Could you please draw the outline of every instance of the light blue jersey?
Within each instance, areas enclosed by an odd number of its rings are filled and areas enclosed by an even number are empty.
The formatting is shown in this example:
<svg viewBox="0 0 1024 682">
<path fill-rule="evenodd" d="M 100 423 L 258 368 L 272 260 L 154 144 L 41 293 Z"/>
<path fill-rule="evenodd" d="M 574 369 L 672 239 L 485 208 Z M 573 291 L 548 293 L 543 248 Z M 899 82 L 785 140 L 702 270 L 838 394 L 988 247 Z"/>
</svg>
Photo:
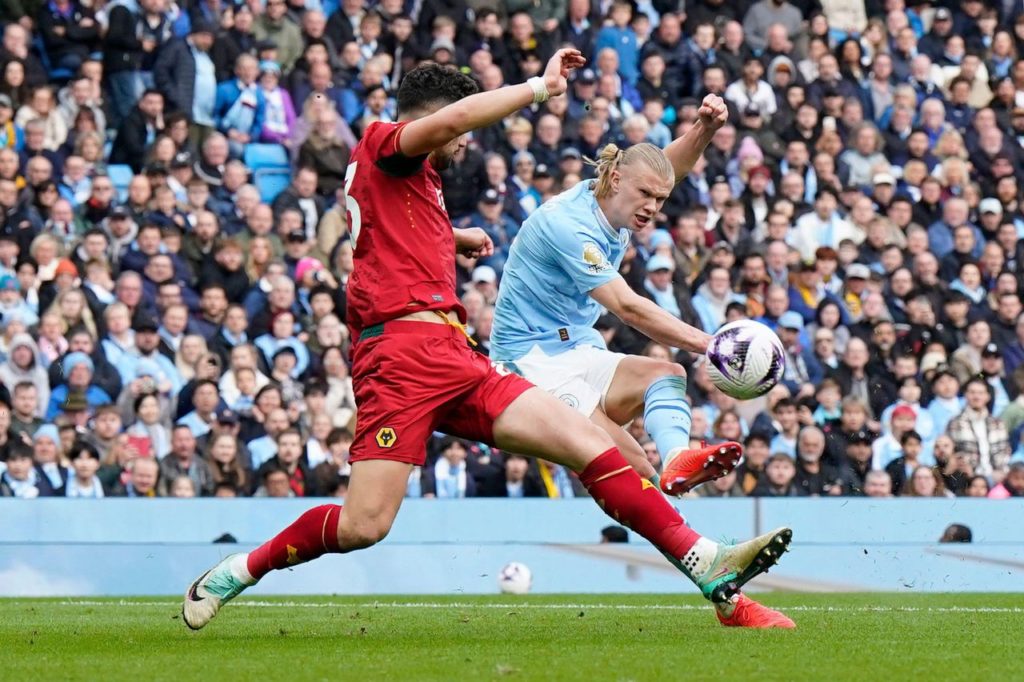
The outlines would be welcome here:
<svg viewBox="0 0 1024 682">
<path fill-rule="evenodd" d="M 546 355 L 556 355 L 583 344 L 605 349 L 604 339 L 593 327 L 604 309 L 588 295 L 592 290 L 620 277 L 618 271 L 629 240 L 629 229 L 614 229 L 598 206 L 589 181 L 582 182 L 544 204 L 529 217 L 512 244 L 504 270 L 497 302 L 491 338 L 491 359 L 508 362 L 523 357 L 537 344 Z"/>
</svg>

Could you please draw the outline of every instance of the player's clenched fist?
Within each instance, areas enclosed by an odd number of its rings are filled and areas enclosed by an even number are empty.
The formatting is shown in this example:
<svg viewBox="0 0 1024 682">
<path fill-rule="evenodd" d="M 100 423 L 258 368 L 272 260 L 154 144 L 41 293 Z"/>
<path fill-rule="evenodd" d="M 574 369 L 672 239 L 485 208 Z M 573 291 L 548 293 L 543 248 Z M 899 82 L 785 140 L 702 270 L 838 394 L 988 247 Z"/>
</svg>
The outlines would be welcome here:
<svg viewBox="0 0 1024 682">
<path fill-rule="evenodd" d="M 582 67 L 587 62 L 579 50 L 567 47 L 556 52 L 549 61 L 544 72 L 544 81 L 548 94 L 552 97 L 559 96 L 567 90 L 569 74 L 575 69 Z"/>
<path fill-rule="evenodd" d="M 491 239 L 484 230 L 478 227 L 473 227 L 469 228 L 455 228 L 454 230 L 457 253 L 472 258 L 484 258 L 493 255 L 494 251 L 494 246 Z"/>
<path fill-rule="evenodd" d="M 728 109 L 723 99 L 719 95 L 709 94 L 703 100 L 698 111 L 698 117 L 701 123 L 706 127 L 712 130 L 717 130 L 723 126 L 728 120 Z"/>
</svg>

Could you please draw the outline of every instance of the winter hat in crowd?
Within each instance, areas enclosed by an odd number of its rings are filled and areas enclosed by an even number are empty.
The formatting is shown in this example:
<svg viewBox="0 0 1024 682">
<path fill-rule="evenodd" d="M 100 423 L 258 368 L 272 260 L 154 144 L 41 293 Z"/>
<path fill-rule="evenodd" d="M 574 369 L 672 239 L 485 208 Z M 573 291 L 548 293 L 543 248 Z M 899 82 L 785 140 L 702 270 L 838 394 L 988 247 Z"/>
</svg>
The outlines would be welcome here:
<svg viewBox="0 0 1024 682">
<path fill-rule="evenodd" d="M 738 162 L 741 164 L 749 158 L 756 159 L 759 164 L 763 164 L 764 156 L 763 152 L 754 139 L 750 137 L 745 137 L 740 145 L 736 155 Z"/>
<path fill-rule="evenodd" d="M 259 67 L 260 73 L 273 73 L 279 76 L 281 75 L 281 68 L 279 64 L 271 60 L 264 60 L 259 63 Z"/>
<path fill-rule="evenodd" d="M 20 283 L 15 276 L 9 274 L 0 275 L 0 291 L 21 291 Z"/>
<path fill-rule="evenodd" d="M 649 245 L 652 250 L 656 250 L 662 246 L 673 246 L 673 241 L 671 235 L 667 230 L 656 229 L 651 235 L 649 239 Z"/>
<path fill-rule="evenodd" d="M 472 273 L 472 281 L 474 284 L 479 283 L 495 283 L 497 280 L 497 274 L 493 267 L 486 265 L 482 265 L 475 268 Z"/>
<path fill-rule="evenodd" d="M 64 258 L 59 261 L 55 270 L 55 277 L 66 274 L 77 277 L 79 273 L 73 262 L 66 258 Z"/>
<path fill-rule="evenodd" d="M 43 438 L 49 438 L 55 444 L 60 444 L 60 437 L 58 427 L 54 424 L 43 424 L 33 433 L 33 441 L 36 442 Z"/>
<path fill-rule="evenodd" d="M 296 281 L 301 284 L 305 275 L 311 271 L 317 271 L 325 269 L 323 265 L 317 258 L 305 257 L 299 260 L 296 266 Z"/>
<path fill-rule="evenodd" d="M 69 376 L 77 365 L 84 364 L 90 372 L 94 372 L 94 365 L 89 356 L 82 352 L 76 351 L 66 355 L 62 364 L 62 369 L 65 376 Z"/>
<path fill-rule="evenodd" d="M 913 418 L 916 418 L 916 413 L 913 408 L 908 405 L 898 405 L 893 411 L 891 417 L 892 419 L 904 417 Z"/>
</svg>

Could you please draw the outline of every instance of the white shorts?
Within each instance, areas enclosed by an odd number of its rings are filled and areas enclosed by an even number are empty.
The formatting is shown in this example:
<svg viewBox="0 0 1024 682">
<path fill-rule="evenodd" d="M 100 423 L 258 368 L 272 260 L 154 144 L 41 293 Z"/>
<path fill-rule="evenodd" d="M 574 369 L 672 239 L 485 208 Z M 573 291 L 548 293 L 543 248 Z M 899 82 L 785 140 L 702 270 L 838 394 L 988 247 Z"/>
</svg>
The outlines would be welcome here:
<svg viewBox="0 0 1024 682">
<path fill-rule="evenodd" d="M 528 354 L 511 363 L 524 378 L 563 401 L 589 418 L 599 405 L 603 408 L 605 398 L 619 364 L 626 355 L 587 345 L 581 345 L 560 354 L 549 356 L 542 351 L 539 346 L 534 346 Z"/>
</svg>

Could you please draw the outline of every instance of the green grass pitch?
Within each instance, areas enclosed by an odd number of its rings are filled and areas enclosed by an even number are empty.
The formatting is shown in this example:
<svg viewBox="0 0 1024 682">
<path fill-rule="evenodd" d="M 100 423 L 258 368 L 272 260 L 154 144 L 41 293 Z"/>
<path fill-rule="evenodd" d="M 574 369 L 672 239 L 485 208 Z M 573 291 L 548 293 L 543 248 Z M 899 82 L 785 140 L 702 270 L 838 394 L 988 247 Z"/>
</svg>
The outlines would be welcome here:
<svg viewBox="0 0 1024 682">
<path fill-rule="evenodd" d="M 719 627 L 709 606 L 696 597 L 645 595 L 574 595 L 514 597 L 332 597 L 260 600 L 243 598 L 228 605 L 204 631 L 191 632 L 181 623 L 178 601 L 165 598 L 0 600 L 0 680 L 486 680 L 585 680 L 589 682 L 637 680 L 902 680 L 935 679 L 947 680 L 1024 679 L 1020 640 L 1024 618 L 1019 595 L 934 595 L 894 594 L 818 595 L 764 594 L 764 602 L 787 611 L 798 623 L 797 631 L 740 631 Z"/>
</svg>

